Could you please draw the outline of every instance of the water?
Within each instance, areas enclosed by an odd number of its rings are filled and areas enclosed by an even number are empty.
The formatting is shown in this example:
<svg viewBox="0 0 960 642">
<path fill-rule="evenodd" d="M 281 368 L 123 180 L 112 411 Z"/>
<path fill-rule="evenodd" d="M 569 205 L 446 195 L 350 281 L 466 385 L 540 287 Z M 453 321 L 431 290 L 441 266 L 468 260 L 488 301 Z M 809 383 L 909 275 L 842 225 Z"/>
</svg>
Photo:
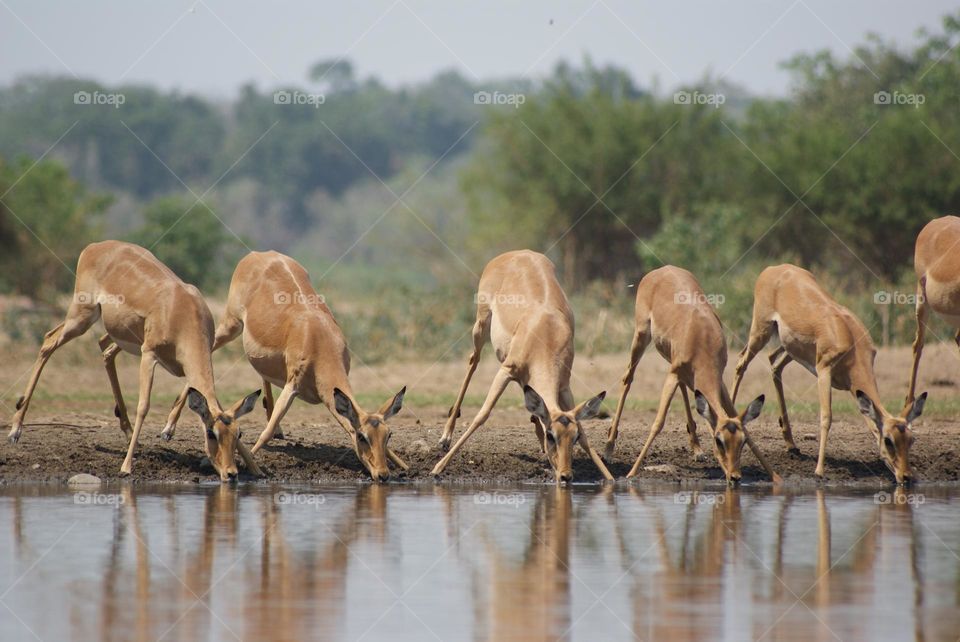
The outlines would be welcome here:
<svg viewBox="0 0 960 642">
<path fill-rule="evenodd" d="M 289 487 L 156 486 L 134 491 L 119 485 L 84 495 L 45 486 L 0 488 L 0 640 L 105 640 L 504 639 L 955 640 L 960 636 L 960 489 L 925 486 L 905 495 L 844 492 L 778 494 L 765 490 L 711 488 L 678 493 L 674 487 L 647 489 L 576 487 L 571 490 L 532 486 L 481 489 L 432 485 Z"/>
</svg>

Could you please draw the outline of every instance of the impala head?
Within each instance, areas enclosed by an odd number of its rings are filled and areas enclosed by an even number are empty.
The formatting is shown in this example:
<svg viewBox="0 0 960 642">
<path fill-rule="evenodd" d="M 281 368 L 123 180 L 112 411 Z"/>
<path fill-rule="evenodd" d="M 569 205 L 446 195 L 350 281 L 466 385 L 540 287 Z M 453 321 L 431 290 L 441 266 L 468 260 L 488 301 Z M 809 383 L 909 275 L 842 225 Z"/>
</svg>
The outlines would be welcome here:
<svg viewBox="0 0 960 642">
<path fill-rule="evenodd" d="M 524 397 L 526 409 L 532 413 L 531 420 L 538 423 L 544 433 L 545 449 L 547 457 L 553 469 L 558 483 L 567 483 L 573 480 L 572 457 L 574 447 L 580 439 L 582 429 L 580 421 L 596 416 L 606 393 L 602 392 L 596 396 L 580 404 L 570 411 L 550 411 L 539 394 L 527 384 L 524 388 Z"/>
<path fill-rule="evenodd" d="M 912 482 L 912 475 L 909 463 L 909 450 L 914 440 L 911 423 L 921 415 L 927 396 L 926 391 L 912 402 L 907 404 L 899 416 L 894 416 L 882 411 L 863 391 L 857 390 L 856 395 L 861 413 L 875 423 L 879 433 L 878 442 L 881 458 L 894 475 L 898 484 L 904 484 Z"/>
<path fill-rule="evenodd" d="M 238 473 L 235 458 L 238 442 L 241 435 L 237 420 L 252 410 L 261 391 L 257 390 L 236 403 L 226 411 L 219 411 L 219 404 L 215 401 L 215 411 L 211 412 L 206 397 L 192 387 L 188 393 L 188 406 L 199 415 L 205 427 L 205 436 L 206 452 L 211 463 L 223 481 L 236 481 Z"/>
<path fill-rule="evenodd" d="M 336 412 L 347 419 L 353 429 L 353 447 L 361 462 L 367 469 L 374 481 L 379 482 L 387 481 L 391 475 L 387 463 L 387 445 L 392 432 L 386 422 L 401 410 L 406 388 L 404 387 L 375 413 L 367 413 L 357 406 L 351 398 L 338 388 L 334 389 L 334 399 Z"/>
<path fill-rule="evenodd" d="M 714 451 L 718 461 L 725 474 L 727 481 L 732 484 L 739 483 L 741 478 L 740 461 L 743 448 L 746 443 L 745 425 L 759 416 L 765 400 L 764 395 L 760 395 L 749 404 L 744 411 L 737 416 L 718 416 L 701 392 L 698 389 L 695 393 L 697 411 L 702 416 L 707 419 L 712 427 Z"/>
</svg>

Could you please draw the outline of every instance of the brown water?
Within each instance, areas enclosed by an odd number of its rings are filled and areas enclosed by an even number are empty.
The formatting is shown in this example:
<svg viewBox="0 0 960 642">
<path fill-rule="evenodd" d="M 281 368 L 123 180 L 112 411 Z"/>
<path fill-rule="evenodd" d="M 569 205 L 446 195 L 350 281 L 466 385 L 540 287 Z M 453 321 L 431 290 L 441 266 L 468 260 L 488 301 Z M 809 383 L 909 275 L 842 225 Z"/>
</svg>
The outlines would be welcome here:
<svg viewBox="0 0 960 642">
<path fill-rule="evenodd" d="M 921 488 L 908 494 L 840 493 L 774 494 L 769 490 L 712 488 L 678 493 L 672 486 L 650 490 L 534 487 L 487 489 L 427 485 L 306 487 L 218 486 L 114 488 L 83 494 L 42 486 L 0 488 L 0 640 L 64 640 L 467 639 L 957 640 L 960 627 L 960 488 Z"/>
</svg>

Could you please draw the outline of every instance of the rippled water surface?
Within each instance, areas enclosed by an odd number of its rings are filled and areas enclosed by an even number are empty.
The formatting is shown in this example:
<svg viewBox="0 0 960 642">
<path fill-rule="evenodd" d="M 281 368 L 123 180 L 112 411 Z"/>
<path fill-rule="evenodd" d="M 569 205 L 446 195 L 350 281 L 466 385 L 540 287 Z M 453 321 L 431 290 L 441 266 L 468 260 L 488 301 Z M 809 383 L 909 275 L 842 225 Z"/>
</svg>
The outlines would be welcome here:
<svg viewBox="0 0 960 642">
<path fill-rule="evenodd" d="M 698 491 L 534 487 L 484 488 L 437 486 L 231 487 L 219 486 L 111 487 L 88 494 L 41 486 L 0 488 L 0 640 L 68 640 L 463 639 L 956 640 L 960 633 L 960 493 L 957 488 L 920 488 L 907 494 L 828 492 L 777 494 L 770 490 L 702 489 Z"/>
</svg>

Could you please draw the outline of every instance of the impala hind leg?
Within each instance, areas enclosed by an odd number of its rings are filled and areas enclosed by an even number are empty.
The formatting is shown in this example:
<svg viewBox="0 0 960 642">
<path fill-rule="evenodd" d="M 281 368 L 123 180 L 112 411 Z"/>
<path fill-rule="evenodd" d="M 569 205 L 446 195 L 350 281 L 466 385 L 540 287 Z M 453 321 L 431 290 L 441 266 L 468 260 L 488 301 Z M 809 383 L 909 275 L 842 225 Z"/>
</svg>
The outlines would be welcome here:
<svg viewBox="0 0 960 642">
<path fill-rule="evenodd" d="M 443 450 L 448 450 L 463 401 L 472 377 L 476 370 L 479 363 L 483 346 L 489 336 L 491 314 L 488 309 L 485 314 L 478 310 L 478 316 L 472 329 L 473 351 L 468 360 L 468 369 L 459 391 L 456 401 L 451 408 L 439 442 L 439 447 Z"/>
<path fill-rule="evenodd" d="M 260 435 L 256 443 L 250 451 L 254 454 L 274 437 L 280 422 L 289 409 L 297 394 L 295 387 L 292 382 L 288 382 L 282 390 L 276 401 L 276 405 L 270 415 L 267 425 Z"/>
<path fill-rule="evenodd" d="M 484 403 L 469 427 L 446 454 L 435 466 L 432 471 L 431 475 L 440 475 L 456 453 L 466 442 L 474 432 L 482 426 L 489 416 L 492 410 L 510 381 L 514 380 L 511 371 L 506 367 L 502 366 L 498 371 L 491 385 Z"/>
<path fill-rule="evenodd" d="M 608 462 L 612 460 L 618 433 L 619 425 L 626 399 L 632 383 L 637 365 L 650 341 L 650 335 L 648 331 L 644 330 L 635 333 L 632 343 L 628 367 L 622 379 L 622 386 L 620 396 L 613 420 L 609 429 L 603 457 Z"/>
<path fill-rule="evenodd" d="M 101 349 L 105 367 L 115 399 L 115 407 L 114 414 L 118 418 L 121 430 L 128 439 L 132 433 L 132 429 L 120 386 L 115 363 L 116 359 L 121 349 L 106 333 L 100 338 L 99 343 Z"/>
<path fill-rule="evenodd" d="M 770 361 L 772 368 L 772 374 L 773 382 L 778 401 L 780 412 L 779 423 L 783 437 L 787 445 L 790 452 L 795 453 L 800 452 L 792 436 L 792 430 L 788 415 L 782 380 L 782 373 L 785 367 L 794 360 L 781 346 L 770 355 Z"/>
<path fill-rule="evenodd" d="M 705 460 L 706 456 L 702 448 L 697 435 L 697 425 L 692 414 L 687 387 L 681 383 L 679 387 L 682 396 L 687 422 L 687 428 L 692 455 L 695 461 L 700 461 Z"/>
<path fill-rule="evenodd" d="M 139 381 L 139 394 L 137 412 L 132 435 L 130 439 L 128 450 L 120 471 L 124 475 L 132 474 L 133 457 L 141 430 L 150 407 L 150 399 L 157 361 L 155 356 L 151 351 L 143 350 L 141 358 Z"/>
<path fill-rule="evenodd" d="M 65 321 L 60 324 L 46 334 L 42 344 L 24 395 L 17 401 L 16 408 L 8 438 L 11 443 L 16 443 L 20 437 L 24 419 L 42 371 L 47 362 L 55 351 L 60 347 L 71 340 L 85 333 L 100 318 L 100 309 L 98 304 L 78 303 L 75 299 L 69 309 Z"/>
<path fill-rule="evenodd" d="M 274 399 L 271 384 L 264 378 L 262 388 L 264 392 L 263 402 L 263 406 L 265 410 L 267 423 L 270 419 L 274 410 Z M 280 425 L 278 424 L 273 438 L 284 440 L 285 436 Z"/>
<path fill-rule="evenodd" d="M 905 402 L 905 406 L 911 405 L 915 398 L 915 390 L 920 361 L 925 341 L 925 334 L 929 316 L 929 307 L 926 301 L 925 292 L 925 278 L 921 278 L 917 286 L 917 296 L 915 312 L 917 326 L 915 339 L 912 346 L 913 354 L 913 360 L 907 396 Z M 954 339 L 960 347 L 960 329 Z"/>
<path fill-rule="evenodd" d="M 669 406 L 679 384 L 679 379 L 675 373 L 669 373 L 666 378 L 663 386 L 657 414 L 653 424 L 652 423 L 648 437 L 635 463 L 626 477 L 631 478 L 637 475 L 648 452 L 654 440 L 662 429 L 664 424 Z"/>
</svg>

